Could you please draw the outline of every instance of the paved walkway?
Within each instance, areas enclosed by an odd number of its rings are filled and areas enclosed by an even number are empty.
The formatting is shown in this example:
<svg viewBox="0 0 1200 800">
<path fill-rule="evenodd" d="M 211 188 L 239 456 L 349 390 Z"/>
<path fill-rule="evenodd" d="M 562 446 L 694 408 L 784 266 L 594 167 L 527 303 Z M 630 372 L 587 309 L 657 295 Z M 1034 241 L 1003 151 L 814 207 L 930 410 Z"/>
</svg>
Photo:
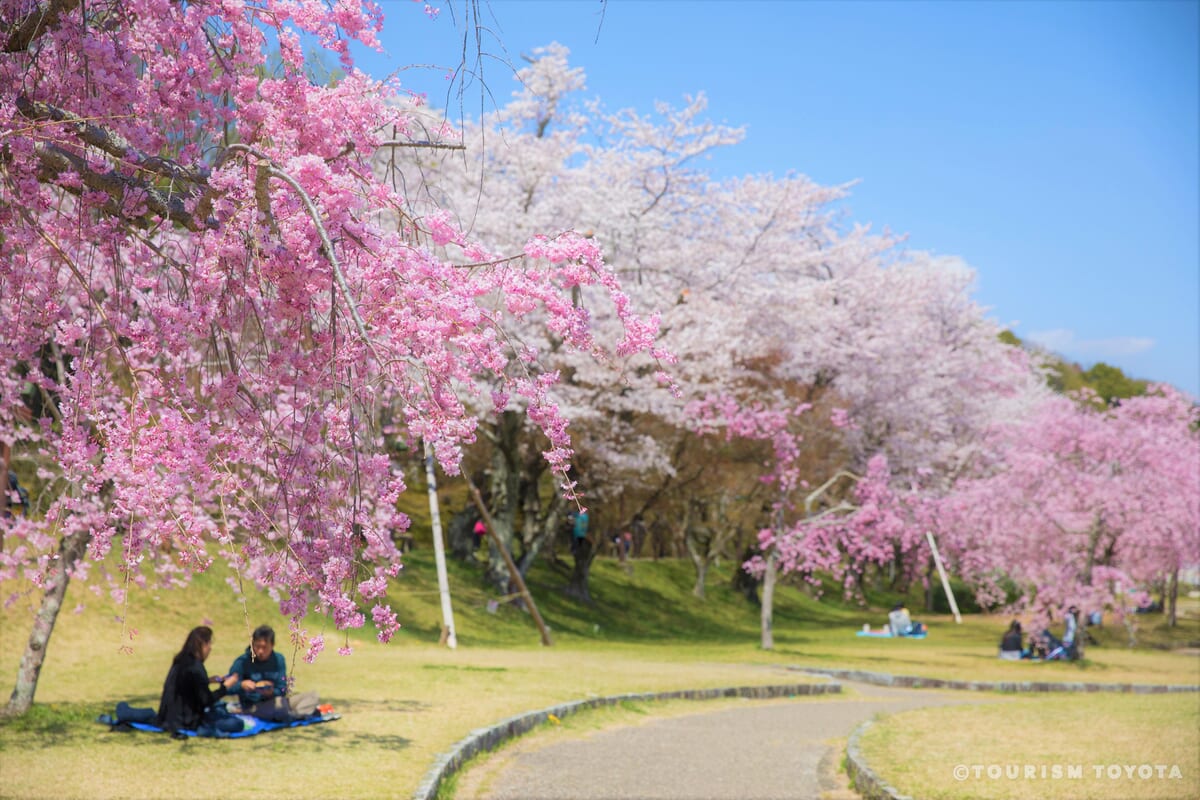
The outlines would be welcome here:
<svg viewBox="0 0 1200 800">
<path fill-rule="evenodd" d="M 994 701 L 994 697 L 942 691 L 887 688 L 843 681 L 844 687 L 855 690 L 847 695 L 760 704 L 649 721 L 643 724 L 607 730 L 576 739 L 539 746 L 520 742 L 481 767 L 483 775 L 463 775 L 455 800 L 718 800 L 753 800 L 775 798 L 857 797 L 838 787 L 836 774 L 842 753 L 836 750 L 859 724 L 877 715 L 928 706 Z"/>
</svg>

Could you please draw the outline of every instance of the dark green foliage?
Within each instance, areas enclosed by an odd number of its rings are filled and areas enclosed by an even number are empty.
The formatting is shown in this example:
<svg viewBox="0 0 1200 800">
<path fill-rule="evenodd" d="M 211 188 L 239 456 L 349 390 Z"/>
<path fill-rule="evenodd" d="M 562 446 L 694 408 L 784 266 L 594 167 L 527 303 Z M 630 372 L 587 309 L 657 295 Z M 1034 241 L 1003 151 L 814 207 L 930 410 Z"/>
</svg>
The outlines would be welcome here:
<svg viewBox="0 0 1200 800">
<path fill-rule="evenodd" d="M 998 337 L 1000 341 L 1011 346 L 1022 347 L 1023 345 L 1022 341 L 1012 332 L 1008 330 L 1002 330 Z"/>
<path fill-rule="evenodd" d="M 980 613 L 982 609 L 976 601 L 974 593 L 961 582 L 950 577 L 950 585 L 960 612 L 964 614 L 971 614 Z M 933 613 L 942 614 L 952 613 L 949 602 L 939 580 L 936 584 L 933 596 Z M 920 602 L 923 606 L 923 598 Z"/>
<path fill-rule="evenodd" d="M 1094 391 L 1105 404 L 1110 405 L 1121 399 L 1144 395 L 1147 389 L 1149 381 L 1127 377 L 1120 368 L 1100 362 L 1085 370 L 1077 363 L 1069 362 L 1054 354 L 1049 354 L 1047 382 L 1055 391 L 1066 394 L 1086 388 Z M 1024 342 L 1011 331 L 1005 330 L 999 334 L 1000 340 L 1013 346 L 1024 347 Z"/>
<path fill-rule="evenodd" d="M 1114 401 L 1145 394 L 1147 387 L 1147 381 L 1128 378 L 1121 369 L 1099 362 L 1083 373 L 1083 377 L 1087 386 L 1095 391 L 1106 403 L 1111 405 Z"/>
</svg>

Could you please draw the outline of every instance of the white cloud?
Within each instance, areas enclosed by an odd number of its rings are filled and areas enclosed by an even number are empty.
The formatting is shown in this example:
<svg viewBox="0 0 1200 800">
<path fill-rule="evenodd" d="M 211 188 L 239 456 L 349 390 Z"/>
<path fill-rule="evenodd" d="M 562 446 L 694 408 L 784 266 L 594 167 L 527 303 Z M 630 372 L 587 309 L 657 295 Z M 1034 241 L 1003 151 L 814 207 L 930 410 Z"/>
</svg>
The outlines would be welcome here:
<svg viewBox="0 0 1200 800">
<path fill-rule="evenodd" d="M 1113 337 L 1101 339 L 1079 339 L 1073 331 L 1065 328 L 1029 333 L 1027 339 L 1045 349 L 1060 354 L 1092 360 L 1125 357 L 1149 351 L 1155 346 L 1155 340 L 1147 337 Z"/>
</svg>

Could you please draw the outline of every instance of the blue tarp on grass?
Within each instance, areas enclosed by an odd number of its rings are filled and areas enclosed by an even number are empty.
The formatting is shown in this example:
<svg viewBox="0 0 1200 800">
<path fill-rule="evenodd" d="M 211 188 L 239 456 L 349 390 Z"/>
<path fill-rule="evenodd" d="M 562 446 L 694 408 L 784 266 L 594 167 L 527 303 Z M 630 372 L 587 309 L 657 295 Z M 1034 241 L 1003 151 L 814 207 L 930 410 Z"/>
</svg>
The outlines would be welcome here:
<svg viewBox="0 0 1200 800">
<path fill-rule="evenodd" d="M 231 715 L 244 721 L 243 731 L 233 733 L 217 732 L 210 735 L 206 734 L 204 738 L 242 738 L 280 729 L 306 726 L 340 719 L 340 714 L 316 714 L 289 722 L 271 722 L 262 720 L 249 715 L 239 714 Z M 131 729 L 149 732 L 166 732 L 161 728 L 150 724 L 134 722 L 118 723 L 116 719 L 108 715 L 101 715 L 96 721 L 115 728 L 119 725 Z M 202 735 L 194 730 L 181 730 L 177 733 L 182 736 L 195 737 Z"/>
</svg>

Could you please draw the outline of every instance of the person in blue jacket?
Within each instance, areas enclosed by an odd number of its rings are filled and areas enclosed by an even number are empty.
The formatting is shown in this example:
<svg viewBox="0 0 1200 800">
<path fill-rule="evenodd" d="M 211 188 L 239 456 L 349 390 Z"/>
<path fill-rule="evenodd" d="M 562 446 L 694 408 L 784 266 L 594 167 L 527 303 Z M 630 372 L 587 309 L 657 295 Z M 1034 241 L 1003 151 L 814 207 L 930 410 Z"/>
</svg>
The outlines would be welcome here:
<svg viewBox="0 0 1200 800">
<path fill-rule="evenodd" d="M 319 701 L 315 692 L 308 692 L 289 698 L 286 664 L 284 657 L 274 649 L 275 633 L 270 626 L 262 625 L 254 630 L 250 647 L 234 661 L 229 671 L 229 676 L 236 679 L 236 689 L 242 712 L 268 721 L 283 722 L 308 716 L 315 710 Z"/>
</svg>

